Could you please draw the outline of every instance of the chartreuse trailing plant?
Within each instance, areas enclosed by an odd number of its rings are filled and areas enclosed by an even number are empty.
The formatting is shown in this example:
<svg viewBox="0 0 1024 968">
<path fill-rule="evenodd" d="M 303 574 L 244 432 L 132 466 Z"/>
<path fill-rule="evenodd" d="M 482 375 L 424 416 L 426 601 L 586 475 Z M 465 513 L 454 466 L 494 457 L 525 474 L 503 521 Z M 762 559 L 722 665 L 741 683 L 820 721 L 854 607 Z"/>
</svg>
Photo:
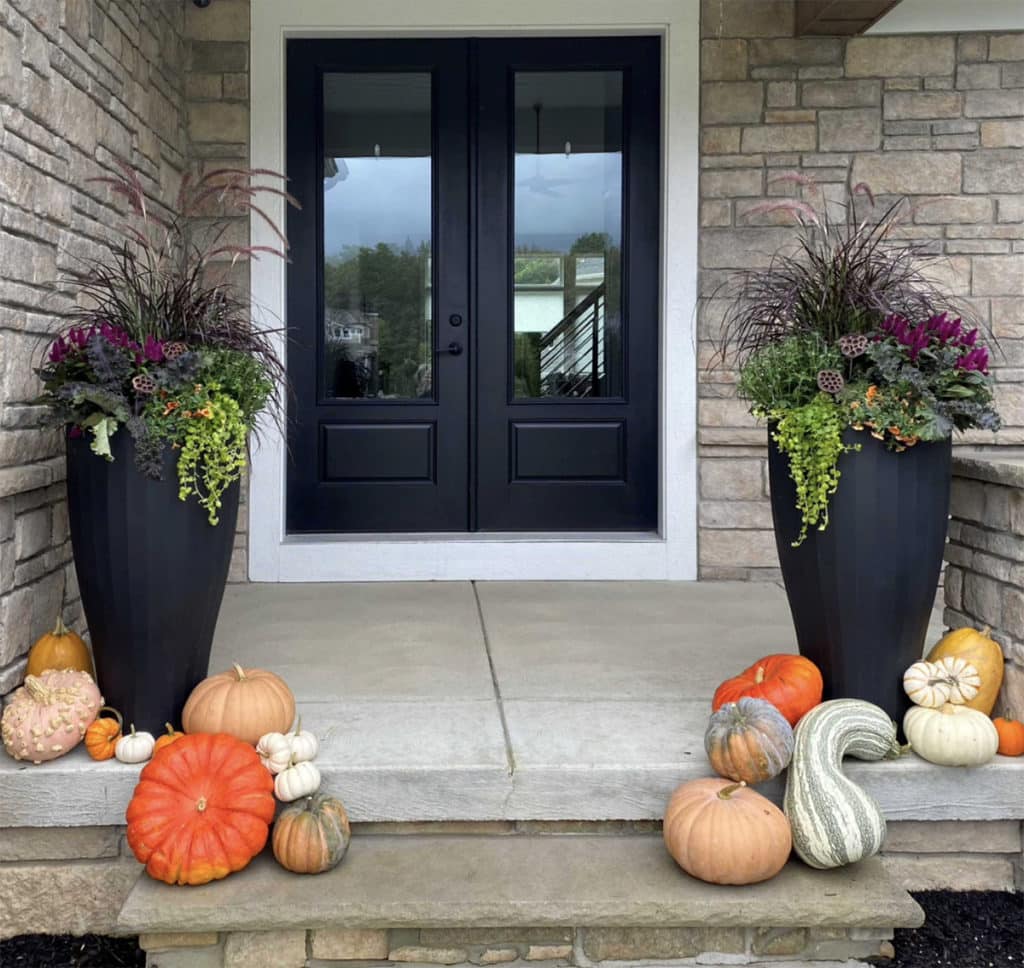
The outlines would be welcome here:
<svg viewBox="0 0 1024 968">
<path fill-rule="evenodd" d="M 810 528 L 827 528 L 829 499 L 840 485 L 839 457 L 862 446 L 843 438 L 848 429 L 865 432 L 898 453 L 924 442 L 946 440 L 954 430 L 999 429 L 1000 419 L 994 408 L 989 350 L 981 343 L 981 328 L 950 312 L 953 301 L 930 282 L 925 269 L 931 259 L 921 250 L 891 237 L 909 208 L 901 201 L 879 211 L 870 190 L 863 184 L 852 187 L 842 221 L 829 220 L 828 208 L 812 180 L 798 173 L 778 177 L 799 186 L 805 198 L 769 200 L 750 212 L 789 212 L 803 227 L 792 248 L 777 254 L 768 267 L 743 272 L 731 282 L 732 301 L 726 314 L 721 356 L 739 366 L 739 395 L 750 401 L 752 414 L 769 422 L 772 441 L 788 457 L 803 526 L 795 544 L 803 543 Z"/>
<path fill-rule="evenodd" d="M 277 186 L 282 177 L 270 171 L 235 168 L 214 169 L 195 181 L 186 176 L 173 207 L 157 210 L 147 198 L 137 172 L 124 166 L 117 172 L 94 179 L 127 201 L 127 216 L 119 229 L 124 240 L 106 256 L 88 262 L 74 275 L 82 303 L 67 316 L 67 326 L 50 346 L 39 373 L 44 385 L 42 400 L 50 405 L 56 422 L 68 427 L 70 436 L 89 435 L 93 452 L 112 461 L 111 438 L 123 428 L 131 435 L 137 468 L 151 478 L 162 478 L 168 454 L 176 456 L 180 499 L 196 498 L 216 525 L 225 490 L 238 480 L 246 467 L 248 442 L 261 412 L 269 407 L 279 414 L 277 393 L 285 378 L 270 332 L 253 325 L 248 298 L 227 280 L 227 269 L 239 258 L 257 259 L 262 252 L 286 258 L 287 241 L 258 202 L 263 196 L 277 196 L 296 206 L 294 198 Z M 281 246 L 237 246 L 224 241 L 231 217 L 252 215 L 268 224 Z"/>
</svg>

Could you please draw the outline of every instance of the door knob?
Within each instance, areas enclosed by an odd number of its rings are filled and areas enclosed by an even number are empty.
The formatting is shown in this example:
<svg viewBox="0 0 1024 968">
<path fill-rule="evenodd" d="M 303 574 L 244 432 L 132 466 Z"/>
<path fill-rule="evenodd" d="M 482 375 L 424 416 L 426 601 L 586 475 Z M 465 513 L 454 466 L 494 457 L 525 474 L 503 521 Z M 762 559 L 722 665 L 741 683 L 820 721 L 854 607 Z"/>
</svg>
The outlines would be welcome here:
<svg viewBox="0 0 1024 968">
<path fill-rule="evenodd" d="M 463 347 L 461 343 L 457 341 L 451 341 L 448 345 L 446 349 L 438 350 L 436 354 L 440 355 L 446 353 L 453 356 L 461 355 L 463 351 Z"/>
</svg>

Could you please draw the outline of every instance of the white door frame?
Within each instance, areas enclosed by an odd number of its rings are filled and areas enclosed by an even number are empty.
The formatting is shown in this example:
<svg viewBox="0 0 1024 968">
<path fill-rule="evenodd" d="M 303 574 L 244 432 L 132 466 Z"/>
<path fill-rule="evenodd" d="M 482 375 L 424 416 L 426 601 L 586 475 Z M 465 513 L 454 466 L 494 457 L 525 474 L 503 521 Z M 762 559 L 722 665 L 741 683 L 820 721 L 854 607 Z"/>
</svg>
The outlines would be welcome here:
<svg viewBox="0 0 1024 968">
<path fill-rule="evenodd" d="M 699 131 L 700 0 L 516 0 L 287 0 L 251 0 L 251 166 L 281 171 L 285 169 L 285 38 L 314 37 L 656 34 L 663 36 L 662 218 L 660 384 L 659 527 L 657 534 L 286 535 L 285 528 L 286 441 L 280 431 L 268 421 L 253 454 L 249 496 L 249 577 L 254 581 L 461 580 L 472 579 L 697 579 L 697 484 L 696 333 Z M 251 293 L 258 320 L 270 329 L 280 327 L 285 315 L 286 270 L 280 260 L 263 259 L 252 264 Z M 251 227 L 253 244 L 276 244 L 263 221 L 253 216 Z M 283 225 L 284 204 L 278 199 L 266 209 Z M 274 344 L 284 358 L 284 339 L 278 332 Z"/>
</svg>

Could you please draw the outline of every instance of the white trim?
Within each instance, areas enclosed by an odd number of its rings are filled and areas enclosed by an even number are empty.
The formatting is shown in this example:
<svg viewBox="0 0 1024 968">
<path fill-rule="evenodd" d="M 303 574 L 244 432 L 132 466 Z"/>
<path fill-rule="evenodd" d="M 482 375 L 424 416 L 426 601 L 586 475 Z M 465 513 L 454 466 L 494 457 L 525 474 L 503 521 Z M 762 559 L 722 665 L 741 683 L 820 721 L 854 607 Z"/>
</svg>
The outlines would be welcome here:
<svg viewBox="0 0 1024 968">
<path fill-rule="evenodd" d="M 1024 3 L 1020 0 L 973 0 L 969 4 L 959 0 L 903 0 L 869 29 L 867 34 L 975 32 L 980 31 L 1024 31 Z"/>
<path fill-rule="evenodd" d="M 431 536 L 322 536 L 303 538 L 285 535 L 285 441 L 278 430 L 268 424 L 253 457 L 249 502 L 249 577 L 255 581 L 534 579 L 695 579 L 697 575 L 697 510 L 696 329 L 699 133 L 700 0 L 558 0 L 516 0 L 438 0 L 414 4 L 401 0 L 251 0 L 251 161 L 252 167 L 285 170 L 284 39 L 294 36 L 604 34 L 642 33 L 663 35 L 663 173 L 660 510 L 659 535 L 644 536 L 466 535 L 442 538 Z M 251 294 L 268 327 L 279 326 L 285 314 L 285 267 L 264 259 L 251 272 Z M 254 217 L 250 225 L 254 244 L 274 244 L 266 225 Z M 271 214 L 283 221 L 283 203 L 270 205 Z M 276 336 L 277 349 L 284 355 L 284 338 Z M 409 22 L 414 10 L 427 22 Z"/>
</svg>

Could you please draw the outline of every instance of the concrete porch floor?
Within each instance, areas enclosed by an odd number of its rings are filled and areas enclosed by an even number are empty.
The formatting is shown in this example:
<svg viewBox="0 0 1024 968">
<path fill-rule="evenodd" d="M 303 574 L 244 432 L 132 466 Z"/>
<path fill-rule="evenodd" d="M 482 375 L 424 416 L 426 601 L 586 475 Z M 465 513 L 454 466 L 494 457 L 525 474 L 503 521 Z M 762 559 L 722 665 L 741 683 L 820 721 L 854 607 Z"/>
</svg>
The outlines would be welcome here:
<svg viewBox="0 0 1024 968">
<path fill-rule="evenodd" d="M 282 675 L 294 690 L 305 726 L 320 735 L 324 788 L 342 797 L 355 821 L 508 820 L 647 820 L 660 818 L 671 790 L 684 779 L 709 775 L 702 739 L 715 685 L 770 652 L 795 650 L 795 642 L 784 593 L 779 585 L 740 583 L 466 583 L 233 585 L 226 593 L 210 665 L 215 673 L 235 663 L 272 669 Z M 1024 817 L 1024 761 L 1000 757 L 988 766 L 968 772 L 932 766 L 912 755 L 896 763 L 866 764 L 848 760 L 847 771 L 873 793 L 891 819 L 1007 819 Z M 130 797 L 139 768 L 111 762 L 96 764 L 81 750 L 39 768 L 0 758 L 0 826 L 118 824 Z M 75 811 L 62 810 L 56 792 L 64 782 L 76 783 Z M 777 782 L 761 789 L 778 800 L 783 787 Z M 942 633 L 937 616 L 928 641 Z"/>
</svg>

